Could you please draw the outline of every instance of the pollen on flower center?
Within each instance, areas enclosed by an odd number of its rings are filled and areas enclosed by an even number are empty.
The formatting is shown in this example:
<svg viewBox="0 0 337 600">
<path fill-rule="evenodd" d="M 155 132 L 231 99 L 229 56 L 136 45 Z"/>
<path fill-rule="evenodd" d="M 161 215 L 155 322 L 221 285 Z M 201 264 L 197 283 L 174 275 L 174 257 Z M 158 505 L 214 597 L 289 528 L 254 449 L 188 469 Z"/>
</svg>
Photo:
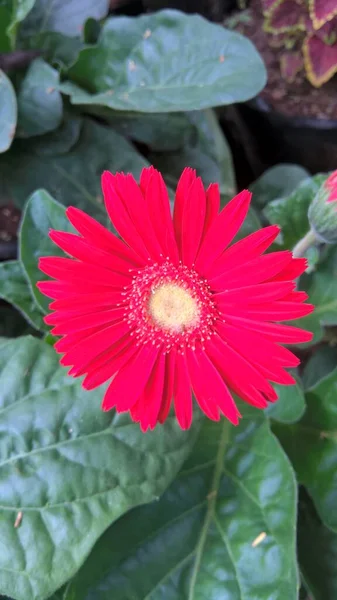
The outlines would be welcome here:
<svg viewBox="0 0 337 600">
<path fill-rule="evenodd" d="M 124 292 L 125 318 L 130 326 L 130 334 L 136 338 L 138 344 L 144 344 L 151 343 L 167 352 L 174 347 L 179 350 L 187 346 L 194 348 L 197 341 L 202 344 L 213 335 L 215 321 L 220 317 L 208 283 L 193 270 L 181 264 L 177 266 L 167 261 L 161 264 L 154 264 L 135 272 L 131 286 L 127 287 Z"/>
<path fill-rule="evenodd" d="M 183 331 L 184 329 L 197 326 L 199 322 L 200 310 L 196 301 L 189 292 L 178 284 L 166 283 L 154 289 L 149 299 L 149 311 L 155 323 L 164 329 L 177 332 Z"/>
</svg>

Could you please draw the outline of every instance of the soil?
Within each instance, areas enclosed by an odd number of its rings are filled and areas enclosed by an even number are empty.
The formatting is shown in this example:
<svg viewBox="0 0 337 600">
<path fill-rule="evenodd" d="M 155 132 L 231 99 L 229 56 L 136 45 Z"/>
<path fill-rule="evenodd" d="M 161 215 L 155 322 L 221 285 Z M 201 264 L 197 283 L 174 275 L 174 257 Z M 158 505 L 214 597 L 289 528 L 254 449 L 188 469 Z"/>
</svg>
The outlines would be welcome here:
<svg viewBox="0 0 337 600">
<path fill-rule="evenodd" d="M 249 10 L 245 11 L 246 18 L 235 26 L 235 30 L 246 36 L 253 42 L 263 58 L 268 72 L 268 83 L 260 95 L 274 109 L 289 116 L 296 116 L 323 119 L 337 119 L 337 75 L 319 89 L 315 88 L 306 80 L 304 70 L 298 73 L 294 81 L 290 83 L 282 79 L 279 68 L 280 60 L 284 48 L 274 48 L 270 46 L 270 35 L 263 31 L 263 16 L 261 10 L 260 0 L 251 0 Z"/>
<path fill-rule="evenodd" d="M 20 210 L 11 204 L 7 204 L 0 206 L 0 261 L 15 258 L 16 254 L 17 237 L 17 233 L 21 214 Z"/>
</svg>

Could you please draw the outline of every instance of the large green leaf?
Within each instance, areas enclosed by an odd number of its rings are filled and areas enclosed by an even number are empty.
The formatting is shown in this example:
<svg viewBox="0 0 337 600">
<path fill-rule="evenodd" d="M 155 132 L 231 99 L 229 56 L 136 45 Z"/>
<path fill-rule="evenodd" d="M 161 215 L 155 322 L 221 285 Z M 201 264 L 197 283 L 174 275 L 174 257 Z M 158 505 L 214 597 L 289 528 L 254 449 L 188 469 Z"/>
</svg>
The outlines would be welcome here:
<svg viewBox="0 0 337 600">
<path fill-rule="evenodd" d="M 309 296 L 309 301 L 315 305 L 315 311 L 298 322 L 300 326 L 309 330 L 314 333 L 313 343 L 317 342 L 322 338 L 324 330 L 323 325 L 332 326 L 337 324 L 337 245 L 328 248 L 324 254 L 324 257 L 318 265 L 316 270 L 310 274 L 306 274 L 301 277 L 300 284 L 300 288 L 306 291 Z"/>
<path fill-rule="evenodd" d="M 196 444 L 194 452 L 173 484 L 158 502 L 132 511 L 111 527 L 99 541 L 86 562 L 69 586 L 64 600 L 221 600 L 295 600 L 297 596 L 297 581 L 295 547 L 296 486 L 292 470 L 280 447 L 270 431 L 264 414 L 249 409 L 239 427 L 235 430 L 228 422 L 206 423 Z"/>
<path fill-rule="evenodd" d="M 0 263 L 0 297 L 16 307 L 24 316 L 32 326 L 39 330 L 44 330 L 48 328 L 43 322 L 43 315 L 33 298 L 26 278 L 21 265 L 19 261 L 8 261 Z"/>
<path fill-rule="evenodd" d="M 181 147 L 169 152 L 163 152 L 151 153 L 149 159 L 163 174 L 164 178 L 171 187 L 175 188 L 184 167 L 189 166 L 196 169 L 206 186 L 213 182 L 218 182 L 223 202 L 228 201 L 235 193 L 236 184 L 231 152 L 228 144 L 219 125 L 218 121 L 213 111 L 206 111 L 185 113 L 185 127 L 181 131 Z"/>
<path fill-rule="evenodd" d="M 17 104 L 15 92 L 11 82 L 4 72 L 0 68 L 0 153 L 5 152 L 10 147 L 15 134 L 17 119 Z"/>
<path fill-rule="evenodd" d="M 71 36 L 75 36 L 80 34 L 86 20 L 90 17 L 100 19 L 106 16 L 109 6 L 109 0 L 45 0 L 35 0 L 34 6 L 25 20 L 20 31 L 23 37 L 28 37 L 36 33 L 47 31 L 59 32 Z"/>
<path fill-rule="evenodd" d="M 63 112 L 62 98 L 60 92 L 56 89 L 59 81 L 59 73 L 49 65 L 43 59 L 36 59 L 30 66 L 21 85 L 18 96 L 18 129 L 17 134 L 21 137 L 27 137 L 39 135 L 52 131 L 57 128 L 61 124 Z"/>
<path fill-rule="evenodd" d="M 281 163 L 265 171 L 250 187 L 250 188 L 253 193 L 253 202 L 259 206 L 264 206 L 268 203 L 277 199 L 289 196 L 300 183 L 310 175 L 303 167 L 293 164 Z"/>
<path fill-rule="evenodd" d="M 21 140 L 16 140 L 12 148 L 0 158 L 0 168 L 2 175 L 0 182 L 0 193 L 2 185 L 15 200 L 19 206 L 23 207 L 28 196 L 38 188 L 44 188 L 58 200 L 66 205 L 75 205 L 87 210 L 95 217 L 106 219 L 106 214 L 102 204 L 102 196 L 100 182 L 100 176 L 104 170 L 132 172 L 137 178 L 141 170 L 147 164 L 144 158 L 135 150 L 133 146 L 110 128 L 98 124 L 85 118 L 78 142 L 73 146 L 69 152 L 60 155 L 58 148 L 53 155 L 46 152 L 41 155 L 40 137 L 30 141 L 29 145 Z"/>
<path fill-rule="evenodd" d="M 318 512 L 325 525 L 337 532 L 337 405 L 336 401 L 337 387 L 337 368 L 327 376 L 320 381 L 306 393 L 307 409 L 302 420 L 297 424 L 286 427 L 279 425 L 274 425 L 275 430 L 293 463 L 301 483 L 305 485 L 314 502 Z"/>
<path fill-rule="evenodd" d="M 310 594 L 310 600 L 335 600 L 337 597 L 337 535 L 325 527 L 320 520 L 309 498 L 301 496 L 300 497 L 298 528 L 298 555 L 301 573 Z"/>
<path fill-rule="evenodd" d="M 302 417 L 305 410 L 305 400 L 303 388 L 300 378 L 297 375 L 296 380 L 296 385 L 286 386 L 275 384 L 274 385 L 279 397 L 278 401 L 270 404 L 266 410 L 266 414 L 271 418 L 282 423 L 293 423 L 297 421 Z"/>
<path fill-rule="evenodd" d="M 317 175 L 314 177 L 305 179 L 289 196 L 277 199 L 269 203 L 264 209 L 264 213 L 270 222 L 277 224 L 281 227 L 282 231 L 278 239 L 282 247 L 290 249 L 307 233 L 310 228 L 307 214 L 309 206 L 321 185 L 327 177 L 326 175 Z"/>
<path fill-rule="evenodd" d="M 198 423 L 188 432 L 180 430 L 173 415 L 164 425 L 145 435 L 126 415 L 117 416 L 114 411 L 105 414 L 100 408 L 102 389 L 89 393 L 82 390 L 80 383 L 67 376 L 65 369 L 58 366 L 58 359 L 53 349 L 42 341 L 28 337 L 0 343 L 0 397 L 1 401 L 0 422 L 1 439 L 0 452 L 0 593 L 9 595 L 16 600 L 41 600 L 54 592 L 61 584 L 74 575 L 101 533 L 114 521 L 132 507 L 158 498 L 174 477 L 191 448 L 198 428 Z"/>
<path fill-rule="evenodd" d="M 41 256 L 56 255 L 64 256 L 64 254 L 49 238 L 48 233 L 50 229 L 75 232 L 66 216 L 64 207 L 53 199 L 45 190 L 38 190 L 29 198 L 23 215 L 20 233 L 20 257 L 23 268 L 30 285 L 31 293 L 37 304 L 44 313 L 48 311 L 48 307 L 50 300 L 40 293 L 36 286 L 37 281 L 48 279 L 38 268 L 38 261 Z"/>
<path fill-rule="evenodd" d="M 147 112 L 167 112 L 198 109 L 244 101 L 256 95 L 266 83 L 266 73 L 262 60 L 249 40 L 238 34 L 211 23 L 196 15 L 186 15 L 177 11 L 167 10 L 135 18 L 113 17 L 105 23 L 97 45 L 82 50 L 77 61 L 68 72 L 71 82 L 63 84 L 62 91 L 70 94 L 72 103 L 101 105 L 120 110 Z"/>
</svg>

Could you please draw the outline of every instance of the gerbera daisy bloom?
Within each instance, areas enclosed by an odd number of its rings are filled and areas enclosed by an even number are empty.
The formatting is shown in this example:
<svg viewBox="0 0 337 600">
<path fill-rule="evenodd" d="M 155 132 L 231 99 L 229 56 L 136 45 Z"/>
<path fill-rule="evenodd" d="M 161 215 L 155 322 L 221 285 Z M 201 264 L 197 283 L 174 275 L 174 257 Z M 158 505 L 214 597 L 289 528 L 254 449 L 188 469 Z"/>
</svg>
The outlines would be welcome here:
<svg viewBox="0 0 337 600">
<path fill-rule="evenodd" d="M 184 170 L 177 186 L 173 217 L 171 217 L 168 193 L 161 174 L 152 167 L 142 170 L 139 186 L 132 175 L 103 173 L 102 182 L 106 210 L 121 239 L 84 212 L 74 207 L 66 208 L 67 217 L 79 235 L 57 231 L 50 231 L 51 240 L 72 257 L 46 257 L 40 259 L 40 270 L 56 280 L 39 282 L 40 292 L 54 299 L 49 306 L 52 311 L 44 320 L 53 327 L 51 334 L 62 337 L 54 346 L 62 355 L 61 364 L 70 367 L 69 375 L 84 376 L 83 387 L 90 390 L 110 380 L 103 401 L 102 410 L 129 411 L 133 420 L 139 422 L 143 431 L 164 422 L 173 403 L 178 422 L 183 429 L 189 428 L 192 420 L 192 391 L 200 408 L 210 419 L 219 420 L 221 414 L 236 425 L 240 415 L 232 396 L 233 391 L 249 404 L 262 409 L 278 398 L 270 382 L 288 385 L 296 382 L 284 368 L 299 365 L 299 359 L 281 344 L 308 342 L 313 334 L 298 328 L 277 323 L 308 315 L 314 308 L 304 302 L 308 295 L 296 290 L 294 281 L 306 268 L 306 259 L 294 258 L 289 250 L 263 254 L 279 234 L 279 228 L 273 224 L 231 245 L 248 212 L 251 194 L 245 190 L 238 194 L 219 213 L 220 199 L 218 184 L 212 184 L 205 191 L 201 180 L 191 168 Z"/>
</svg>

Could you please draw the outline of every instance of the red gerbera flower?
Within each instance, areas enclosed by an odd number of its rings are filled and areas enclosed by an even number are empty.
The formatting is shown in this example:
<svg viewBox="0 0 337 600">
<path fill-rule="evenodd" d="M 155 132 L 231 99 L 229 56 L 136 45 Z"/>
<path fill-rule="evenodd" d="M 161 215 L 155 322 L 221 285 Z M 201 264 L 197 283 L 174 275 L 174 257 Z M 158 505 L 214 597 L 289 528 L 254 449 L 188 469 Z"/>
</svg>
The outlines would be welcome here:
<svg viewBox="0 0 337 600">
<path fill-rule="evenodd" d="M 102 184 L 107 212 L 122 240 L 79 209 L 70 206 L 66 211 L 68 218 L 80 235 L 55 231 L 50 232 L 51 239 L 72 258 L 48 257 L 40 259 L 40 270 L 57 280 L 39 282 L 39 290 L 55 300 L 49 305 L 52 313 L 45 318 L 46 323 L 54 326 L 52 334 L 63 337 L 54 346 L 62 354 L 61 365 L 71 366 L 69 375 L 84 376 L 83 387 L 89 390 L 111 379 L 103 400 L 103 410 L 130 411 L 131 417 L 145 430 L 165 421 L 173 401 L 180 428 L 187 429 L 192 421 L 192 389 L 200 409 L 211 419 L 218 420 L 222 413 L 235 425 L 240 415 L 230 392 L 234 392 L 248 403 L 262 409 L 278 397 L 270 381 L 288 385 L 296 382 L 284 367 L 297 367 L 299 359 L 279 344 L 307 342 L 313 337 L 309 332 L 274 322 L 302 317 L 313 310 L 313 306 L 303 304 L 308 295 L 296 290 L 293 280 L 306 269 L 306 260 L 292 257 L 290 250 L 263 254 L 280 232 L 277 226 L 266 227 L 229 247 L 246 217 L 251 197 L 248 191 L 241 192 L 219 213 L 220 198 L 218 185 L 212 183 L 205 193 L 201 180 L 192 169 L 185 169 L 177 186 L 173 219 L 170 213 L 168 193 L 160 173 L 151 167 L 142 171 L 139 186 L 131 175 L 103 173 Z"/>
</svg>

